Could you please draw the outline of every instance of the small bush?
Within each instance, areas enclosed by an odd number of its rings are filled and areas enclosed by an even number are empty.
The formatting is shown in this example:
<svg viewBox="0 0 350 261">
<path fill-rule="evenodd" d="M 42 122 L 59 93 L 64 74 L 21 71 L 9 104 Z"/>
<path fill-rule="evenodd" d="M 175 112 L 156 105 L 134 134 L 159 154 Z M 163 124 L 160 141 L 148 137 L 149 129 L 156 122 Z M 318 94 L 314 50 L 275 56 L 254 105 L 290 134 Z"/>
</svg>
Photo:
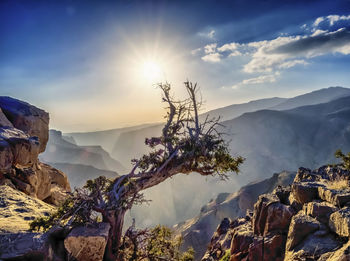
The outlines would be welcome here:
<svg viewBox="0 0 350 261">
<path fill-rule="evenodd" d="M 222 261 L 229 261 L 231 256 L 230 251 L 231 250 L 226 250 L 224 256 L 219 260 Z"/>
<path fill-rule="evenodd" d="M 335 157 L 341 159 L 341 164 L 345 169 L 350 171 L 350 151 L 347 155 L 343 154 L 343 153 L 340 149 L 335 152 Z"/>
</svg>

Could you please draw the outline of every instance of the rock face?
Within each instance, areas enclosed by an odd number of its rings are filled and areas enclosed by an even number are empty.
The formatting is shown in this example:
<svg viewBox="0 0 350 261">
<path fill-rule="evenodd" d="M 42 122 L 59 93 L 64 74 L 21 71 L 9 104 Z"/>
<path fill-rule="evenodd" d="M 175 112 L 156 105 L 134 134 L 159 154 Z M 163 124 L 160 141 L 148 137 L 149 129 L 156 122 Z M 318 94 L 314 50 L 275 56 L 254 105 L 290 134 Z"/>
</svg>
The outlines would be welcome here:
<svg viewBox="0 0 350 261">
<path fill-rule="evenodd" d="M 252 261 L 259 260 L 323 260 L 350 260 L 350 249 L 349 245 L 350 231 L 350 199 L 348 195 L 350 191 L 350 187 L 338 187 L 334 185 L 340 180 L 350 181 L 350 173 L 339 166 L 335 167 L 324 166 L 314 171 L 304 168 L 300 168 L 291 187 L 278 187 L 270 194 L 261 195 L 255 204 L 253 213 L 248 211 L 245 217 L 231 221 L 224 219 L 227 229 L 223 230 L 218 227 L 202 260 L 207 261 L 220 260 L 229 251 L 231 261 L 240 260 Z"/>
<path fill-rule="evenodd" d="M 104 253 L 107 242 L 110 225 L 107 223 L 98 223 L 96 227 L 77 227 L 72 230 L 64 240 L 64 245 L 69 255 L 73 257 L 78 261 L 98 261 L 103 260 Z"/>
<path fill-rule="evenodd" d="M 38 155 L 45 150 L 48 139 L 49 119 L 48 113 L 25 102 L 8 97 L 0 97 L 0 184 L 7 184 L 29 195 L 56 205 L 60 203 L 64 197 L 64 193 L 70 190 L 70 186 L 66 175 L 62 172 L 55 169 L 48 165 L 41 163 L 38 159 Z"/>
<path fill-rule="evenodd" d="M 220 223 L 221 220 L 226 217 L 235 218 L 244 217 L 247 210 L 253 210 L 255 202 L 261 194 L 272 192 L 276 187 L 288 185 L 292 183 L 296 173 L 294 172 L 282 172 L 278 174 L 274 174 L 271 178 L 262 181 L 251 183 L 243 187 L 236 193 L 220 193 L 215 200 L 213 200 L 206 205 L 202 207 L 201 212 L 198 216 L 174 227 L 177 232 L 183 236 L 183 250 L 184 250 L 191 246 L 194 248 L 196 261 L 202 258 L 216 228 Z M 288 215 L 289 208 L 284 207 L 282 204 L 275 204 L 270 210 L 271 219 L 274 219 L 273 215 L 279 215 L 281 212 Z M 221 232 L 216 234 L 220 241 L 227 240 L 226 234 L 221 238 Z M 240 235 L 237 240 L 241 241 Z M 276 202 L 279 201 L 277 197 Z"/>
<path fill-rule="evenodd" d="M 40 144 L 40 152 L 43 152 L 45 150 L 48 139 L 49 119 L 49 114 L 43 110 L 40 109 L 25 102 L 9 97 L 0 97 L 0 106 L 3 112 L 7 119 L 11 122 L 14 127 L 23 131 L 29 135 L 38 137 Z"/>
</svg>

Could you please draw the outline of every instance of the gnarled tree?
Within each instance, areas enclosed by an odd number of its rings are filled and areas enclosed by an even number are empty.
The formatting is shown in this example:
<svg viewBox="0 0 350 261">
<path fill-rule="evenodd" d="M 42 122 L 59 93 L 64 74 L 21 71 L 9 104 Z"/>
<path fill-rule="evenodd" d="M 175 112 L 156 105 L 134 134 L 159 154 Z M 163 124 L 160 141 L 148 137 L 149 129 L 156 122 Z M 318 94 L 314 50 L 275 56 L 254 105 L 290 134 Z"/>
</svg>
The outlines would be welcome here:
<svg viewBox="0 0 350 261">
<path fill-rule="evenodd" d="M 239 172 L 239 166 L 244 160 L 241 156 L 233 157 L 229 153 L 227 144 L 218 130 L 220 124 L 218 119 L 211 119 L 207 118 L 201 122 L 198 115 L 202 101 L 198 99 L 199 89 L 197 85 L 188 81 L 184 83 L 189 98 L 181 101 L 172 98 L 170 84 L 158 84 L 163 94 L 163 101 L 167 106 L 166 122 L 162 130 L 161 136 L 149 138 L 145 142 L 150 148 L 150 152 L 139 159 L 133 161 L 134 166 L 130 173 L 119 177 L 112 181 L 100 178 L 88 182 L 84 188 L 76 191 L 70 200 L 70 204 L 65 213 L 51 219 L 69 225 L 75 222 L 92 222 L 93 213 L 100 213 L 104 222 L 108 222 L 111 226 L 105 254 L 105 260 L 118 260 L 118 251 L 121 243 L 123 223 L 125 214 L 133 205 L 144 201 L 142 191 L 156 185 L 177 174 L 188 174 L 196 172 L 203 176 L 214 175 L 226 179 L 229 172 Z"/>
</svg>

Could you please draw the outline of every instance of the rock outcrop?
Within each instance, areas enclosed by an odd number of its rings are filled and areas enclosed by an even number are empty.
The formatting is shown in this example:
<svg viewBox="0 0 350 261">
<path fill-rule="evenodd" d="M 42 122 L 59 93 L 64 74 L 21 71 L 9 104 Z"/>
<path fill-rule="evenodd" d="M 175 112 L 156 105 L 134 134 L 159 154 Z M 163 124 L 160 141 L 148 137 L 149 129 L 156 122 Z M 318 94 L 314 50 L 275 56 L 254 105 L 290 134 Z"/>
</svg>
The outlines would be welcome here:
<svg viewBox="0 0 350 261">
<path fill-rule="evenodd" d="M 247 210 L 252 210 L 256 201 L 261 194 L 272 192 L 277 186 L 286 186 L 292 183 L 296 173 L 294 172 L 285 172 L 278 173 L 274 174 L 271 178 L 256 182 L 251 183 L 243 187 L 237 193 L 220 193 L 215 200 L 213 200 L 206 205 L 202 207 L 201 212 L 198 216 L 183 223 L 178 224 L 174 227 L 177 232 L 182 235 L 183 239 L 182 249 L 184 250 L 191 246 L 195 251 L 195 257 L 197 261 L 203 256 L 214 232 L 221 220 L 228 217 L 232 218 L 244 217 Z M 280 211 L 278 207 L 270 214 L 273 215 Z M 221 232 L 216 235 L 222 240 L 227 241 L 227 238 L 220 238 Z"/>
<path fill-rule="evenodd" d="M 104 255 L 105 249 L 107 243 L 110 226 L 108 223 L 99 223 L 94 227 L 77 227 L 72 230 L 64 240 L 64 245 L 70 257 L 74 257 L 78 261 L 98 261 L 102 260 Z"/>
<path fill-rule="evenodd" d="M 210 244 L 202 260 L 207 261 L 220 260 L 224 255 L 229 253 L 230 261 L 243 260 L 249 261 L 256 260 L 286 260 L 350 260 L 349 248 L 350 228 L 350 199 L 348 195 L 350 191 L 350 187 L 338 184 L 350 184 L 350 172 L 340 167 L 325 166 L 313 171 L 304 168 L 300 168 L 291 187 L 278 187 L 270 194 L 261 195 L 255 204 L 253 213 L 248 211 L 245 217 L 231 221 L 224 219 L 213 236 Z M 222 225 L 228 228 L 222 230 Z"/>
<path fill-rule="evenodd" d="M 62 172 L 46 164 L 41 163 L 38 159 L 38 155 L 45 150 L 49 135 L 49 115 L 48 113 L 25 102 L 8 97 L 0 97 L 0 184 L 7 184 L 31 196 L 45 201 L 51 204 L 58 205 L 64 198 L 65 192 L 70 191 L 70 186 L 66 175 Z"/>
</svg>

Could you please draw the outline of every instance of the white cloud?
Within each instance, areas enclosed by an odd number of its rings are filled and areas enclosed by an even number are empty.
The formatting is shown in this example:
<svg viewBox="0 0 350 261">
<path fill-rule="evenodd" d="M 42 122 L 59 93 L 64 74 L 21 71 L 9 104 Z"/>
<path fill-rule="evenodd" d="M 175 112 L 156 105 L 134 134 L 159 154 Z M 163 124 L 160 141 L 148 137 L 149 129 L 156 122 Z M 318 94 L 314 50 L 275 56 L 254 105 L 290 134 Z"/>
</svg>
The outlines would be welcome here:
<svg viewBox="0 0 350 261">
<path fill-rule="evenodd" d="M 276 77 L 281 74 L 278 72 L 277 72 L 273 74 L 261 75 L 260 76 L 242 80 L 242 81 L 232 86 L 231 88 L 236 89 L 241 87 L 245 85 L 253 85 L 267 83 L 271 83 L 276 82 Z"/>
<path fill-rule="evenodd" d="M 201 53 L 202 48 L 198 48 L 191 51 L 192 56 L 193 55 L 197 55 L 200 51 Z"/>
<path fill-rule="evenodd" d="M 218 47 L 216 43 L 205 45 L 204 50 L 206 55 L 202 57 L 202 61 L 217 63 L 227 57 L 243 55 L 246 57 L 242 60 L 250 59 L 244 64 L 242 64 L 243 72 L 251 74 L 262 74 L 252 78 L 245 79 L 232 87 L 237 88 L 246 85 L 255 84 L 270 83 L 275 82 L 280 70 L 286 70 L 298 66 L 305 66 L 309 64 L 309 60 L 318 56 L 335 54 L 350 55 L 350 31 L 345 27 L 338 29 L 344 22 L 338 24 L 338 28 L 329 27 L 340 21 L 350 21 L 350 16 L 329 15 L 317 18 L 311 25 L 312 31 L 306 24 L 301 27 L 304 29 L 304 34 L 298 35 L 280 36 L 274 39 L 245 43 L 230 42 Z"/>
<path fill-rule="evenodd" d="M 233 43 L 224 44 L 224 45 L 218 48 L 218 51 L 222 52 L 229 51 L 233 51 L 238 49 L 238 47 L 242 46 L 238 43 L 233 42 Z"/>
<path fill-rule="evenodd" d="M 327 33 L 329 31 L 325 30 L 318 29 L 316 30 L 315 30 L 311 36 L 315 36 Z"/>
<path fill-rule="evenodd" d="M 267 83 L 271 83 L 276 81 L 276 76 L 272 74 L 270 75 L 263 75 L 253 78 L 246 79 L 242 81 L 242 84 L 246 85 L 249 84 L 256 84 Z"/>
<path fill-rule="evenodd" d="M 319 17 L 314 21 L 313 26 L 316 27 L 320 24 L 320 23 L 324 21 L 326 19 L 323 17 Z"/>
<path fill-rule="evenodd" d="M 210 53 L 206 55 L 201 58 L 203 60 L 207 62 L 210 62 L 214 63 L 219 62 L 221 61 L 221 57 L 222 55 L 218 53 Z"/>
<path fill-rule="evenodd" d="M 313 24 L 313 25 L 315 28 L 319 26 L 325 22 L 327 22 L 329 26 L 332 26 L 336 24 L 337 22 L 342 21 L 350 21 L 350 15 L 331 15 L 327 15 L 329 16 L 324 16 L 316 18 Z"/>
<path fill-rule="evenodd" d="M 284 69 L 290 68 L 299 65 L 303 65 L 307 64 L 307 59 L 328 54 L 340 53 L 341 54 L 346 55 L 350 54 L 350 32 L 344 28 L 342 28 L 334 32 L 330 32 L 319 30 L 310 35 L 299 36 L 279 37 L 270 41 L 264 41 L 249 44 L 257 49 L 251 53 L 252 59 L 246 65 L 245 63 L 243 70 L 248 73 L 261 72 L 269 72 L 283 68 Z"/>
<path fill-rule="evenodd" d="M 292 61 L 288 61 L 281 64 L 279 66 L 280 69 L 285 69 L 293 67 L 299 64 L 304 65 L 310 64 L 304 60 L 290 60 Z"/>
<path fill-rule="evenodd" d="M 215 43 L 211 44 L 209 44 L 205 46 L 204 45 L 204 50 L 206 54 L 214 53 L 216 50 L 217 44 Z"/>
</svg>

